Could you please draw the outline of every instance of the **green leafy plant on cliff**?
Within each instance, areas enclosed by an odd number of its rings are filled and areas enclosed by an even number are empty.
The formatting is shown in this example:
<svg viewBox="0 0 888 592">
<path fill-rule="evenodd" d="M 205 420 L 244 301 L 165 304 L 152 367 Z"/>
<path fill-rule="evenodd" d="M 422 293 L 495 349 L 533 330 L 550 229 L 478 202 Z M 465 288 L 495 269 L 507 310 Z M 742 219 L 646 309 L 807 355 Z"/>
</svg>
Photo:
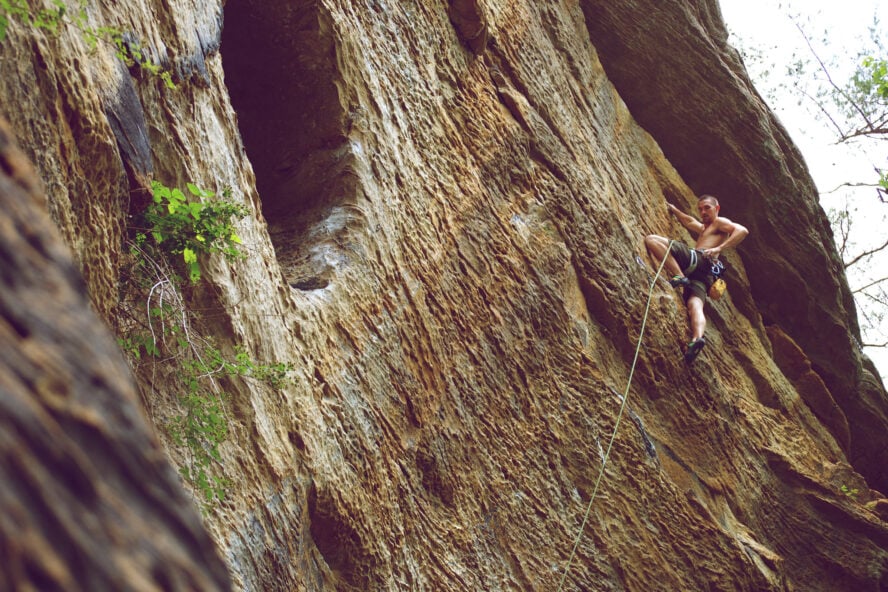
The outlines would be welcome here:
<svg viewBox="0 0 888 592">
<path fill-rule="evenodd" d="M 230 437 L 229 420 L 225 411 L 226 402 L 230 399 L 231 380 L 257 380 L 279 390 L 290 384 L 294 365 L 285 362 L 259 363 L 243 349 L 235 349 L 234 355 L 227 355 L 209 339 L 201 335 L 195 328 L 200 318 L 187 308 L 176 275 L 164 273 L 155 277 L 133 279 L 153 282 L 144 303 L 136 299 L 123 302 L 118 313 L 118 321 L 124 321 L 119 342 L 130 359 L 143 387 L 143 403 L 157 426 L 166 431 L 172 443 L 179 451 L 179 473 L 200 499 L 205 508 L 218 500 L 224 499 L 229 483 L 214 466 L 221 466 L 220 446 Z M 149 265 L 133 265 L 136 270 L 164 269 L 163 263 L 151 261 Z M 173 389 L 172 405 L 160 403 L 161 392 Z"/>
<path fill-rule="evenodd" d="M 174 443 L 188 451 L 186 462 L 179 469 L 180 474 L 201 496 L 205 504 L 224 499 L 229 480 L 223 476 L 215 475 L 212 469 L 213 463 L 222 463 L 219 447 L 227 438 L 229 433 L 228 421 L 224 411 L 224 401 L 227 396 L 225 392 L 216 392 L 201 383 L 201 378 L 209 374 L 200 361 L 183 362 L 180 377 L 183 389 L 178 398 L 182 413 L 170 419 L 166 426 Z"/>
<path fill-rule="evenodd" d="M 101 40 L 114 45 L 116 56 L 130 68 L 137 67 L 143 72 L 160 79 L 168 89 L 176 89 L 171 73 L 159 64 L 152 61 L 139 42 L 128 39 L 120 29 L 105 26 L 94 28 L 77 25 L 91 49 L 95 49 Z"/>
<path fill-rule="evenodd" d="M 60 0 L 54 0 L 55 9 L 32 9 L 25 0 L 0 0 L 0 42 L 5 39 L 10 20 L 14 18 L 28 23 L 37 28 L 48 30 L 54 33 L 57 32 L 67 10 L 66 5 Z"/>
<path fill-rule="evenodd" d="M 160 79 L 168 89 L 176 89 L 171 73 L 156 62 L 152 61 L 140 43 L 131 36 L 126 35 L 121 29 L 110 26 L 89 26 L 86 8 L 87 0 L 81 0 L 72 11 L 63 0 L 53 0 L 51 9 L 39 8 L 31 8 L 25 0 L 0 0 L 0 43 L 5 39 L 10 21 L 14 19 L 55 35 L 65 26 L 70 26 L 79 31 L 90 49 L 94 51 L 101 41 L 114 46 L 116 56 L 130 68 L 137 67 L 143 72 Z"/>
<path fill-rule="evenodd" d="M 227 360 L 219 350 L 209 345 L 202 353 L 180 361 L 180 379 L 184 390 L 178 397 L 183 413 L 172 418 L 167 425 L 171 437 L 176 445 L 186 448 L 189 452 L 189 459 L 180 469 L 180 474 L 202 496 L 205 503 L 224 499 L 228 482 L 225 478 L 213 474 L 212 465 L 221 462 L 219 447 L 227 438 L 229 431 L 227 418 L 224 412 L 224 401 L 230 396 L 219 388 L 213 377 L 248 377 L 265 382 L 276 388 L 284 387 L 289 380 L 288 375 L 294 368 L 288 363 L 260 364 L 250 359 L 244 350 L 238 351 L 233 361 Z M 191 345 L 180 340 L 179 347 L 186 348 Z"/>
<path fill-rule="evenodd" d="M 212 200 L 215 194 L 211 191 L 202 189 L 191 183 L 185 184 L 190 195 L 203 201 L 189 201 L 183 191 L 177 188 L 170 188 L 157 181 L 153 181 L 151 186 L 153 200 L 144 213 L 146 231 L 157 247 L 169 254 L 181 257 L 191 282 L 196 283 L 201 277 L 198 255 L 221 252 L 229 261 L 243 256 L 238 247 L 243 243 L 234 229 L 232 219 L 241 219 L 249 213 L 246 207 L 226 199 Z M 137 235 L 137 240 L 146 241 L 146 234 Z"/>
<path fill-rule="evenodd" d="M 130 230 L 133 237 L 121 274 L 121 293 L 116 318 L 119 341 L 140 379 L 144 405 L 155 424 L 168 434 L 181 475 L 205 507 L 225 497 L 228 482 L 221 473 L 221 446 L 230 436 L 230 423 L 225 410 L 235 380 L 256 380 L 280 390 L 290 383 L 293 365 L 285 362 L 259 363 L 240 347 L 227 354 L 197 329 L 207 312 L 199 314 L 189 307 L 187 297 L 203 279 L 198 260 L 209 253 L 221 253 L 228 258 L 237 259 L 244 255 L 240 252 L 241 241 L 233 229 L 233 218 L 245 215 L 248 210 L 228 199 L 216 200 L 213 193 L 188 182 L 184 192 L 156 182 L 152 184 L 151 199 L 143 214 L 135 218 L 139 223 Z M 176 268 L 185 270 L 188 280 L 182 279 Z"/>
<path fill-rule="evenodd" d="M 855 488 L 852 489 L 843 484 L 840 488 L 840 491 L 847 497 L 852 499 L 856 499 L 859 493 L 859 489 Z"/>
</svg>

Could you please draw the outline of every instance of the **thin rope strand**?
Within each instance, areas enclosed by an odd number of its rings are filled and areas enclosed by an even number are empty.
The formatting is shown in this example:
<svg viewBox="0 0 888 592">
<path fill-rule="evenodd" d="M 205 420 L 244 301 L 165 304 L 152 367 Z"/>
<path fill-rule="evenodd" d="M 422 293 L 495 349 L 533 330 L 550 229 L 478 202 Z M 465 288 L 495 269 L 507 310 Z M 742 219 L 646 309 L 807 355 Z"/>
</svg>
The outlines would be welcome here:
<svg viewBox="0 0 888 592">
<path fill-rule="evenodd" d="M 561 592 L 562 588 L 570 569 L 586 525 L 614 442 L 628 399 L 629 391 L 639 355 L 647 320 L 654 287 L 669 255 L 669 252 L 674 241 L 670 240 L 666 253 L 654 277 L 650 287 L 640 332 L 627 384 L 612 436 L 611 437 L 589 502 L 577 537 L 558 587 L 558 592 Z"/>
</svg>

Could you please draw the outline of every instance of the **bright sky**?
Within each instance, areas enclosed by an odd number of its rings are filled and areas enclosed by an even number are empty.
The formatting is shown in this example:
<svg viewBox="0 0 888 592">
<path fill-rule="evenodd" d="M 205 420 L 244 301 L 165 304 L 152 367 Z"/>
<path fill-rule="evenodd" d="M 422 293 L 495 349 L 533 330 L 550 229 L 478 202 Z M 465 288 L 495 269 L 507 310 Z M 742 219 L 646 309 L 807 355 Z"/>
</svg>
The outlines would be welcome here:
<svg viewBox="0 0 888 592">
<path fill-rule="evenodd" d="M 836 135 L 823 123 L 816 120 L 812 108 L 799 104 L 798 98 L 787 90 L 779 90 L 781 83 L 792 83 L 786 68 L 800 57 L 808 60 L 816 70 L 816 64 L 804 38 L 788 15 L 795 15 L 820 58 L 831 65 L 830 72 L 834 80 L 841 84 L 848 79 L 858 61 L 858 53 L 865 47 L 869 47 L 874 18 L 881 20 L 880 35 L 885 40 L 885 29 L 888 24 L 888 0 L 782 0 L 719 0 L 724 18 L 732 35 L 731 43 L 760 56 L 749 60 L 747 66 L 760 93 L 766 98 L 801 150 L 820 191 L 823 209 L 840 208 L 847 202 L 852 216 L 852 235 L 858 242 L 853 254 L 883 244 L 888 233 L 888 204 L 880 204 L 872 188 L 834 190 L 845 182 L 875 182 L 874 167 L 888 168 L 888 142 L 871 142 L 866 146 L 835 145 Z M 849 268 L 849 281 L 853 289 L 877 278 L 888 276 L 888 252 L 884 252 L 863 269 Z M 866 348 L 866 353 L 874 360 L 884 380 L 888 383 L 888 348 Z M 888 320 L 882 324 L 882 333 L 888 336 Z"/>
</svg>

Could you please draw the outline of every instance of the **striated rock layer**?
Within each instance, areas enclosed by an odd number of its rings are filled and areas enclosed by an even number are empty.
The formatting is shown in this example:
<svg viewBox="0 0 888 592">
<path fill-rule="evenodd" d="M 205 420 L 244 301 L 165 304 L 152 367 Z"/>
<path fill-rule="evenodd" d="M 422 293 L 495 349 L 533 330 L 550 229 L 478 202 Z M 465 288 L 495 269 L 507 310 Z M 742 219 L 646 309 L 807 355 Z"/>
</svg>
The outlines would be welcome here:
<svg viewBox="0 0 888 592">
<path fill-rule="evenodd" d="M 248 257 L 230 262 L 216 255 L 202 261 L 202 281 L 183 295 L 204 333 L 226 352 L 241 350 L 257 361 L 288 361 L 295 369 L 287 385 L 228 377 L 224 412 L 230 432 L 210 470 L 228 481 L 227 496 L 206 508 L 205 520 L 240 590 L 556 590 L 624 590 L 879 590 L 888 588 L 888 525 L 885 521 L 887 396 L 874 368 L 859 351 L 853 307 L 828 226 L 798 152 L 756 95 L 726 37 L 716 4 L 711 0 L 612 2 L 322 0 L 198 2 L 133 0 L 124 6 L 87 5 L 88 26 L 114 26 L 173 78 L 175 90 L 134 63 L 127 69 L 106 43 L 91 51 L 82 32 L 67 24 L 53 35 L 14 18 L 0 47 L 0 106 L 46 186 L 49 211 L 79 264 L 95 309 L 119 330 L 127 248 L 151 178 L 182 188 L 188 181 L 229 194 L 252 210 L 236 227 Z M 657 282 L 622 421 L 584 531 L 579 531 L 626 391 L 653 272 L 640 240 L 649 232 L 689 239 L 664 206 L 668 201 L 690 212 L 702 191 L 720 195 L 724 214 L 751 228 L 752 236 L 728 256 L 729 296 L 707 306 L 709 345 L 691 369 L 681 359 L 687 321 L 677 293 Z M 183 466 L 189 455 L 167 428 L 181 388 L 174 373 L 144 361 L 134 364 L 145 407 L 174 464 Z"/>
</svg>

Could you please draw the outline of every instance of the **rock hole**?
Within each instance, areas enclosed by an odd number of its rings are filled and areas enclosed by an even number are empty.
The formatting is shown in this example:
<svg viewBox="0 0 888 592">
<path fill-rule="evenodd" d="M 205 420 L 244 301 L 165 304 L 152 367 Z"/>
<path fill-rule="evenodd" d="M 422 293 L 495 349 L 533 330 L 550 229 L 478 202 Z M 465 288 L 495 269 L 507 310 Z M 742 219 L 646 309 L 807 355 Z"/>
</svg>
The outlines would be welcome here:
<svg viewBox="0 0 888 592">
<path fill-rule="evenodd" d="M 351 119 L 340 95 L 335 39 L 330 18 L 316 0 L 228 0 L 225 5 L 221 50 L 226 81 L 245 147 L 255 172 L 257 188 L 277 256 L 289 284 L 300 291 L 326 288 L 337 270 L 349 261 L 348 233 L 360 224 L 353 206 L 358 190 L 356 149 L 348 134 Z"/>
<path fill-rule="evenodd" d="M 297 450 L 304 453 L 306 451 L 306 447 L 305 443 L 303 439 L 299 433 L 292 431 L 288 431 L 288 438 L 291 444 L 293 444 Z"/>
<path fill-rule="evenodd" d="M 439 460 L 425 441 L 417 450 L 416 459 L 417 466 L 422 476 L 422 483 L 424 488 L 430 493 L 436 496 L 446 505 L 452 506 L 454 501 L 454 489 L 450 479 L 447 478 L 446 472 L 442 470 Z"/>
<path fill-rule="evenodd" d="M 350 589 L 365 590 L 370 589 L 369 562 L 362 548 L 360 538 L 338 507 L 329 492 L 319 491 L 314 483 L 308 493 L 307 501 L 310 524 L 310 533 L 315 545 L 334 575 L 342 580 L 337 587 L 342 590 L 344 582 Z"/>
</svg>

